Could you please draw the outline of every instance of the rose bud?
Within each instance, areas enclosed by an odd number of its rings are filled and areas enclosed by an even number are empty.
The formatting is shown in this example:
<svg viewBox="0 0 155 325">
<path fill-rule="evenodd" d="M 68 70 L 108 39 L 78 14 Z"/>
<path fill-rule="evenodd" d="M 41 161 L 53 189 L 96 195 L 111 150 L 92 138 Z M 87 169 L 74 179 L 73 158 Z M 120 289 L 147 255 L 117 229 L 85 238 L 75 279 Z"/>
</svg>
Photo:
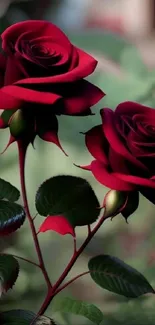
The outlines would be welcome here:
<svg viewBox="0 0 155 325">
<path fill-rule="evenodd" d="M 120 213 L 120 212 L 126 204 L 128 199 L 128 195 L 127 192 L 123 192 L 114 190 L 111 190 L 105 195 L 103 203 L 103 207 L 105 208 L 104 213 L 105 218 L 109 218 L 109 217 L 113 218 L 116 215 Z"/>
<path fill-rule="evenodd" d="M 138 208 L 139 202 L 139 193 L 137 192 L 129 192 L 113 190 L 110 190 L 105 196 L 103 204 L 103 206 L 105 209 L 104 213 L 104 217 L 107 218 L 111 217 L 111 219 L 118 214 L 121 213 L 126 220 L 127 222 L 127 218 Z"/>
<path fill-rule="evenodd" d="M 1 115 L 0 118 L 0 128 L 7 128 L 9 125 L 10 117 L 11 119 L 12 115 L 17 111 L 15 110 L 4 110 Z"/>
<path fill-rule="evenodd" d="M 20 137 L 24 132 L 25 134 L 25 132 L 27 128 L 27 122 L 25 118 L 24 119 L 23 111 L 19 109 L 11 116 L 11 117 L 9 121 L 10 132 L 12 136 L 14 136 L 16 138 Z"/>
</svg>

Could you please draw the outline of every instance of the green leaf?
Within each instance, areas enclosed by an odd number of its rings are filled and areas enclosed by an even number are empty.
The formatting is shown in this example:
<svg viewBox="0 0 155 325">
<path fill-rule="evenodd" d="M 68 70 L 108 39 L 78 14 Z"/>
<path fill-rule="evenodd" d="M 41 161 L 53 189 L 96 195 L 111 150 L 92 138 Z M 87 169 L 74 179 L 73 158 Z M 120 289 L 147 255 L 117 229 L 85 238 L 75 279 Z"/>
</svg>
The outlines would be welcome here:
<svg viewBox="0 0 155 325">
<path fill-rule="evenodd" d="M 87 225 L 95 222 L 100 212 L 98 200 L 94 192 L 89 184 L 85 179 L 78 177 L 64 175 L 54 177 L 47 180 L 40 186 L 36 194 L 36 208 L 39 214 L 43 216 L 47 216 L 48 215 L 53 216 L 57 215 L 64 216 L 68 220 L 73 227 Z"/>
<path fill-rule="evenodd" d="M 88 266 L 92 279 L 101 287 L 118 294 L 122 295 L 126 297 L 135 298 L 143 294 L 148 293 L 155 293 L 154 289 L 150 285 L 143 275 L 136 270 L 119 259 L 115 257 L 107 255 L 100 255 L 93 258 L 89 261 Z"/>
<path fill-rule="evenodd" d="M 121 56 L 121 67 L 125 70 L 130 74 L 136 75 L 140 77 L 147 77 L 148 73 L 148 69 L 146 65 L 144 63 L 137 48 L 133 46 L 131 46 L 126 48 L 125 48 Z"/>
<path fill-rule="evenodd" d="M 12 202 L 14 202 L 18 200 L 20 196 L 20 194 L 19 190 L 8 182 L 0 178 L 0 199 L 3 199 L 4 198 Z"/>
<path fill-rule="evenodd" d="M 18 262 L 13 256 L 5 254 L 0 254 L 0 295 L 3 293 L 7 292 L 10 288 L 12 288 L 18 276 L 19 270 L 19 266 Z"/>
<path fill-rule="evenodd" d="M 9 310 L 11 311 L 7 311 L 0 313 L 0 324 L 3 325 L 30 325 L 30 324 L 36 315 L 33 312 L 25 310 Z"/>
<path fill-rule="evenodd" d="M 0 313 L 0 324 L 3 325 L 30 325 L 32 321 L 33 320 L 34 320 L 36 316 L 33 312 L 25 310 L 9 310 L 11 311 L 7 311 Z M 44 316 L 40 316 L 34 321 L 34 325 L 57 325 L 49 318 Z"/>
<path fill-rule="evenodd" d="M 21 226 L 24 222 L 26 215 L 24 210 L 19 204 L 11 202 L 0 200 L 0 235 L 7 235 L 11 233 L 16 231 L 17 229 L 21 227 Z"/>
<path fill-rule="evenodd" d="M 64 297 L 62 298 L 55 298 L 52 305 L 52 310 L 55 312 L 59 311 L 60 312 L 71 313 L 76 315 L 80 315 L 85 317 L 91 321 L 98 325 L 102 322 L 103 318 L 103 314 L 102 313 L 97 307 L 92 304 L 91 304 L 77 300 L 74 300 L 68 297 Z"/>
</svg>

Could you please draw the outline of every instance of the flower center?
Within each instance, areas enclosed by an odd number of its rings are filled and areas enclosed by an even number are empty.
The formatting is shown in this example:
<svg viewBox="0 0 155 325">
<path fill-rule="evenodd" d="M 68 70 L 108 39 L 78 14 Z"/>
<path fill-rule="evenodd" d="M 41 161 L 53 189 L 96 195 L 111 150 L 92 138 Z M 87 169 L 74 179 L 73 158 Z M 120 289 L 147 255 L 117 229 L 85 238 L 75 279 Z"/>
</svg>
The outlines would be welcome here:
<svg viewBox="0 0 155 325">
<path fill-rule="evenodd" d="M 145 123 L 141 123 L 141 125 L 148 134 L 149 135 L 154 137 L 155 135 L 155 126 L 153 125 L 152 125 Z"/>
<path fill-rule="evenodd" d="M 43 45 L 31 45 L 31 47 L 30 47 L 32 52 L 34 56 L 38 56 L 38 57 L 42 56 L 46 56 L 50 54 L 50 52 L 48 48 Z"/>
</svg>

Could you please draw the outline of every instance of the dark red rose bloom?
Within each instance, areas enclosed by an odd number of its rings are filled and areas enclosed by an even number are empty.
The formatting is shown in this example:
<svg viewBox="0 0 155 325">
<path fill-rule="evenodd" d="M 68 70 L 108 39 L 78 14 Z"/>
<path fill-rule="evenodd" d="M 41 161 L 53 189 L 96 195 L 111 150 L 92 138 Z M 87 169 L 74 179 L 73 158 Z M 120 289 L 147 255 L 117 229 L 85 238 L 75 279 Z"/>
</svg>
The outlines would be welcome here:
<svg viewBox="0 0 155 325">
<path fill-rule="evenodd" d="M 11 26 L 4 31 L 1 36 L 4 55 L 0 57 L 0 69 L 3 68 L 3 84 L 0 77 L 0 109 L 9 110 L 15 110 L 20 109 L 24 110 L 24 116 L 29 111 L 34 123 L 32 124 L 34 136 L 37 134 L 45 140 L 54 142 L 58 144 L 57 133 L 58 129 L 56 115 L 64 114 L 67 115 L 87 115 L 91 113 L 90 107 L 96 104 L 104 95 L 101 90 L 86 80 L 83 79 L 92 73 L 96 69 L 97 62 L 94 58 L 72 44 L 64 33 L 57 27 L 51 23 L 44 21 L 31 20 L 18 23 Z M 2 120 L 0 125 L 4 124 Z"/>
<path fill-rule="evenodd" d="M 86 145 L 89 151 L 95 159 L 90 165 L 82 168 L 90 170 L 98 181 L 109 188 L 120 191 L 139 191 L 151 201 L 155 204 L 155 110 L 134 102 L 122 102 L 113 112 L 111 109 L 105 108 L 101 110 L 102 124 L 93 128 L 86 133 Z"/>
</svg>

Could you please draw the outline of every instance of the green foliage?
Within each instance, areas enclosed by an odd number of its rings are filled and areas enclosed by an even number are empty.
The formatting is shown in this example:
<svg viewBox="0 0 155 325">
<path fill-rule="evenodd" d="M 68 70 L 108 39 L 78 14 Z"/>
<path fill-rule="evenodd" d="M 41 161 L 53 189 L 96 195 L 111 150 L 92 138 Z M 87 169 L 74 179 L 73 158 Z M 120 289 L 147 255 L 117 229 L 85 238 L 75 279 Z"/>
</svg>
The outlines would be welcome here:
<svg viewBox="0 0 155 325">
<path fill-rule="evenodd" d="M 24 223 L 26 215 L 24 210 L 19 204 L 12 202 L 0 200 L 0 235 L 7 235 L 15 231 Z"/>
<path fill-rule="evenodd" d="M 0 199 L 4 199 L 4 198 L 12 202 L 14 202 L 18 200 L 20 196 L 20 194 L 19 190 L 8 182 L 0 178 Z"/>
<path fill-rule="evenodd" d="M 103 314 L 102 313 L 97 307 L 92 304 L 91 304 L 77 300 L 74 300 L 68 297 L 65 297 L 61 298 L 55 298 L 53 302 L 52 307 L 53 312 L 57 312 L 57 311 L 61 312 L 70 313 L 76 315 L 80 315 L 85 317 L 94 323 L 98 325 L 102 322 L 103 318 Z"/>
<path fill-rule="evenodd" d="M 13 256 L 4 254 L 0 254 L 0 295 L 8 291 L 8 289 L 12 288 L 18 276 L 19 270 L 19 266 L 18 262 Z"/>
<path fill-rule="evenodd" d="M 71 224 L 73 226 L 81 226 L 90 224 L 94 222 L 97 218 L 100 212 L 98 200 L 94 192 L 89 184 L 85 179 L 78 177 L 64 175 L 60 176 L 53 177 L 45 181 L 39 188 L 36 194 L 36 208 L 39 214 L 43 216 L 51 215 L 49 216 L 61 215 L 65 217 Z"/>
<path fill-rule="evenodd" d="M 124 296 L 130 298 L 135 298 L 147 293 L 155 293 L 154 289 L 150 285 L 143 275 L 136 270 L 119 259 L 115 257 L 107 255 L 100 255 L 93 258 L 89 261 L 88 266 L 92 279 L 101 287 L 113 292 Z"/>
</svg>

